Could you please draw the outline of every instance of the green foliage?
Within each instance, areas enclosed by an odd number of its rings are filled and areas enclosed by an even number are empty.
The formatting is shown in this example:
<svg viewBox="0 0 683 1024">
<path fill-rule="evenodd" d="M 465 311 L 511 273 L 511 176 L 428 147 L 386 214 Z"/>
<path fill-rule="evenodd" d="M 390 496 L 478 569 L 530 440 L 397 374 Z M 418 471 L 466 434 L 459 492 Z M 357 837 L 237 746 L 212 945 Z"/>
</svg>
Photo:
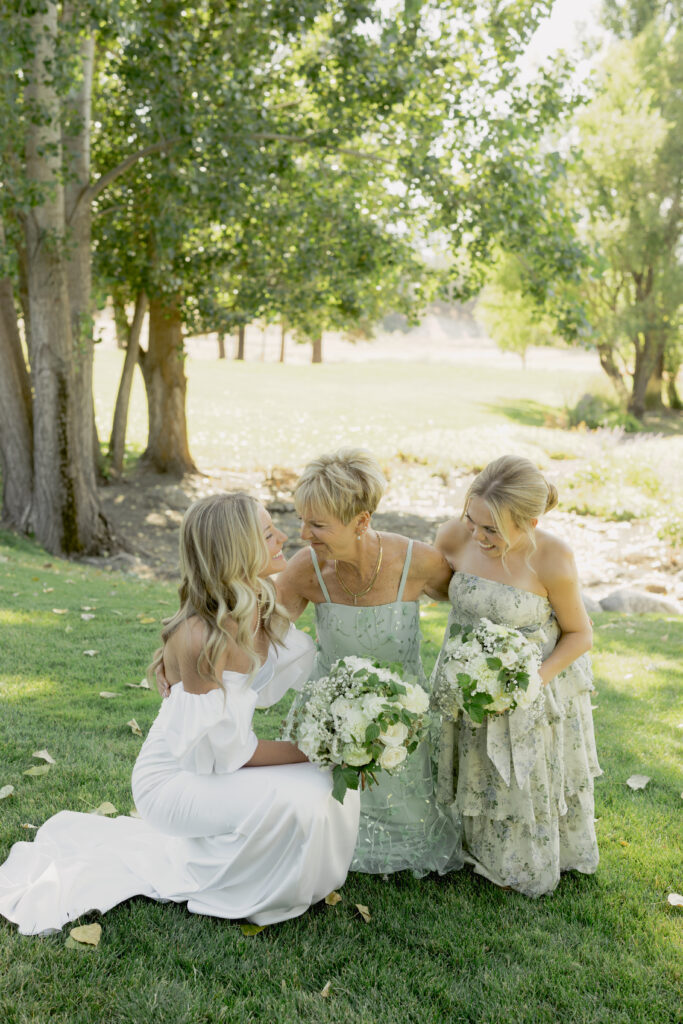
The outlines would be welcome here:
<svg viewBox="0 0 683 1024">
<path fill-rule="evenodd" d="M 551 345 L 559 340 L 556 336 L 554 324 L 549 316 L 541 312 L 538 304 L 525 287 L 525 273 L 519 257 L 509 254 L 500 254 L 478 299 L 475 314 L 476 318 L 483 323 L 489 335 L 502 351 L 513 351 L 521 357 L 524 366 L 526 362 L 526 352 L 529 346 Z"/>
<path fill-rule="evenodd" d="M 566 410 L 567 420 L 569 427 L 577 427 L 584 426 L 590 429 L 622 429 L 627 433 L 639 432 L 642 428 L 641 422 L 625 410 L 621 404 L 613 398 L 600 394 L 586 394 L 572 407 Z"/>
<path fill-rule="evenodd" d="M 98 949 L 69 949 L 64 933 L 40 938 L 22 938 L 10 924 L 0 922 L 0 1017 L 9 1024 L 48 1021 L 52 1024 L 147 1021 L 151 1024 L 240 1024 L 269 1019 L 306 1024 L 438 1024 L 450 1020 L 547 1024 L 571 1019 L 588 1024 L 671 1024 L 680 1014 L 681 961 L 680 911 L 666 904 L 667 894 L 680 890 L 681 803 L 680 714 L 682 624 L 650 617 L 599 616 L 595 623 L 595 722 L 603 777 L 596 786 L 596 813 L 601 862 L 596 876 L 566 875 L 554 894 L 537 901 L 498 889 L 466 869 L 444 877 L 349 875 L 337 907 L 318 906 L 297 919 L 245 936 L 237 923 L 187 913 L 185 906 L 134 899 L 104 914 L 84 917 L 103 923 Z M 158 709 L 158 696 L 124 686 L 138 681 L 157 641 L 159 625 L 140 626 L 137 613 L 166 614 L 175 601 L 175 587 L 52 560 L 36 546 L 3 533 L 0 542 L 0 609 L 3 643 L 0 731 L 2 784 L 15 784 L 15 793 L 0 804 L 0 860 L 14 842 L 31 839 L 22 823 L 40 824 L 59 809 L 89 810 L 108 798 L 123 813 L 130 808 L 130 772 L 141 742 L 124 724 L 133 715 L 146 733 Z M 425 667 L 430 672 L 446 626 L 446 605 L 423 608 Z M 43 778 L 23 777 L 33 752 L 46 746 L 57 762 Z M 288 701 L 258 715 L 257 731 L 274 738 Z M 633 794 L 624 781 L 635 771 L 652 776 L 647 789 Z M 77 616 L 82 604 L 97 606 L 97 619 L 85 623 Z M 356 903 L 369 907 L 372 921 L 364 924 L 353 909 Z M 104 686 L 122 695 L 109 701 L 96 697 Z M 100 646 L 98 658 L 82 657 L 81 649 Z M 53 616 L 51 606 L 69 606 L 68 616 Z M 330 980 L 329 996 L 319 995 Z"/>
</svg>

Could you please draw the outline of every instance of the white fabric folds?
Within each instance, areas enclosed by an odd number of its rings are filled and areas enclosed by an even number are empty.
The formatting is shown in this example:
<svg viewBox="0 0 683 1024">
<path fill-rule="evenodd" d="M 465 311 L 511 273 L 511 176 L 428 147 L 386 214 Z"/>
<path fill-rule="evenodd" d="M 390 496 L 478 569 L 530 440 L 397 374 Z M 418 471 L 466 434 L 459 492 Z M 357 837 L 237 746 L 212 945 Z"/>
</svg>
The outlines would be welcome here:
<svg viewBox="0 0 683 1024">
<path fill-rule="evenodd" d="M 89 910 L 105 911 L 133 895 L 186 903 L 191 912 L 269 924 L 296 916 L 344 882 L 354 850 L 359 818 L 359 794 L 349 791 L 342 806 L 331 797 L 331 774 L 309 763 L 245 768 L 258 743 L 252 727 L 253 708 L 273 704 L 292 686 L 300 688 L 310 672 L 314 654 L 312 640 L 291 627 L 283 647 L 271 648 L 266 662 L 252 679 L 237 673 L 224 673 L 224 689 L 201 695 L 186 694 L 179 682 L 163 703 L 133 769 L 133 795 L 142 820 L 123 816 L 112 819 L 68 811 L 57 813 L 39 829 L 33 843 L 16 843 L 0 872 L 0 914 L 17 924 L 22 935 L 54 932 Z"/>
</svg>

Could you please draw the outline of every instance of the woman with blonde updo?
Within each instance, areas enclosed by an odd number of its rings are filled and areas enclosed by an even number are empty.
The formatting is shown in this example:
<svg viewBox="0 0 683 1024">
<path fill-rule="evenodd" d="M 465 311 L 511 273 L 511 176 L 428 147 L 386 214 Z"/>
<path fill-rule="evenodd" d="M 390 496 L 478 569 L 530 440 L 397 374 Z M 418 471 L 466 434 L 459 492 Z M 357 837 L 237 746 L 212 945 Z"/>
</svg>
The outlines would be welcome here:
<svg viewBox="0 0 683 1024">
<path fill-rule="evenodd" d="M 573 554 L 562 540 L 536 527 L 540 516 L 557 505 L 557 491 L 528 459 L 508 455 L 491 462 L 474 480 L 467 493 L 461 519 L 448 522 L 439 530 L 436 545 L 454 570 L 448 592 L 453 607 L 448 624 L 472 625 L 482 618 L 516 628 L 540 647 L 544 705 L 540 718 L 520 709 L 506 714 L 486 716 L 481 726 L 462 713 L 458 723 L 443 721 L 439 761 L 438 798 L 449 805 L 453 799 L 454 755 L 457 751 L 455 812 L 462 817 L 464 858 L 492 882 L 535 897 L 554 889 L 563 870 L 594 873 L 599 860 L 594 825 L 593 779 L 600 774 L 595 745 L 591 709 L 592 676 L 588 652 L 592 645 L 592 629 L 581 598 Z"/>
<path fill-rule="evenodd" d="M 352 655 L 390 663 L 400 663 L 406 676 L 426 685 L 420 655 L 419 597 L 424 593 L 444 594 L 452 572 L 443 556 L 430 545 L 372 527 L 372 517 L 387 485 L 376 459 L 366 450 L 349 448 L 318 457 L 307 465 L 295 488 L 295 503 L 302 521 L 301 537 L 311 545 L 295 555 L 278 579 L 278 595 L 294 620 L 311 601 L 315 608 L 318 648 L 312 679 L 326 675 L 335 660 Z M 429 745 L 424 741 L 409 757 L 400 775 L 382 775 L 376 784 L 362 792 L 358 839 L 351 869 L 359 872 L 385 874 L 408 869 L 420 877 L 431 871 L 442 873 L 462 867 L 459 827 L 436 804 Z"/>
<path fill-rule="evenodd" d="M 266 509 L 244 493 L 203 498 L 187 510 L 180 533 L 180 609 L 166 624 L 150 673 L 163 665 L 170 690 L 146 738 L 133 769 L 132 787 L 139 818 L 123 816 L 111 819 L 64 810 L 42 825 L 33 844 L 17 843 L 0 873 L 0 914 L 17 923 L 24 935 L 54 930 L 95 907 L 103 911 L 136 894 L 187 904 L 190 911 L 222 918 L 247 919 L 263 925 L 294 917 L 344 883 L 354 849 L 359 815 L 359 794 L 348 792 L 342 805 L 332 797 L 331 774 L 312 764 L 292 742 L 259 740 L 251 727 L 254 709 L 275 704 L 290 687 L 300 688 L 310 673 L 314 655 L 312 640 L 295 629 L 278 603 L 271 577 L 286 565 L 281 551 L 286 536 L 275 528 Z"/>
</svg>

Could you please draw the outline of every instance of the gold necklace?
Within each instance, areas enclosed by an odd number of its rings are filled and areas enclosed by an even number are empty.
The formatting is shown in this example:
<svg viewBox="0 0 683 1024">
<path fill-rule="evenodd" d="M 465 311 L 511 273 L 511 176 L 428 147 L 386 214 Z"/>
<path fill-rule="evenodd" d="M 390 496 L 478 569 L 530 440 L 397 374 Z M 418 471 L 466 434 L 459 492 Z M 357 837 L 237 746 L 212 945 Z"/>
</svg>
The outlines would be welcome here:
<svg viewBox="0 0 683 1024">
<path fill-rule="evenodd" d="M 357 605 L 357 599 L 366 595 L 373 587 L 378 577 L 381 568 L 383 552 L 380 534 L 377 534 L 379 546 L 378 559 L 371 579 L 369 583 L 365 588 L 355 593 L 348 588 L 342 579 L 339 572 L 337 560 L 335 560 L 335 572 L 338 582 L 346 593 L 353 598 L 354 605 Z"/>
</svg>

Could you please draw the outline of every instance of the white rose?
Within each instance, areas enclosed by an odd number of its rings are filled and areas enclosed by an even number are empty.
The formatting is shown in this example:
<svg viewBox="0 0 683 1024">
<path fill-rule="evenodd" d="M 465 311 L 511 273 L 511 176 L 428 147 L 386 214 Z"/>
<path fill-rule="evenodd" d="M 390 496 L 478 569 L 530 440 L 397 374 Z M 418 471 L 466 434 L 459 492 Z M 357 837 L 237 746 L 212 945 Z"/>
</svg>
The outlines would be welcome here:
<svg viewBox="0 0 683 1024">
<path fill-rule="evenodd" d="M 513 668 L 519 661 L 519 653 L 512 649 L 502 651 L 498 651 L 496 655 L 501 661 L 503 666 L 507 668 Z"/>
<path fill-rule="evenodd" d="M 501 693 L 487 705 L 486 710 L 493 712 L 504 712 L 509 710 L 514 700 L 511 694 Z"/>
<path fill-rule="evenodd" d="M 409 711 L 415 713 L 420 714 L 426 712 L 429 706 L 429 697 L 422 687 L 411 684 L 406 684 L 407 693 L 399 695 L 398 699 L 401 705 Z"/>
<path fill-rule="evenodd" d="M 363 713 L 367 715 L 371 719 L 376 719 L 387 703 L 386 699 L 379 695 L 370 693 L 365 695 L 362 699 L 361 705 Z"/>
<path fill-rule="evenodd" d="M 381 733 L 379 739 L 386 747 L 396 747 L 403 744 L 408 735 L 408 727 L 401 722 L 390 725 Z"/>
<path fill-rule="evenodd" d="M 367 750 L 361 744 L 347 743 L 342 750 L 342 756 L 345 763 L 351 766 L 358 767 L 365 765 L 372 759 Z"/>
<path fill-rule="evenodd" d="M 333 714 L 342 719 L 355 707 L 353 701 L 348 698 L 342 697 L 338 697 L 331 703 L 330 708 Z"/>
<path fill-rule="evenodd" d="M 401 746 L 387 746 L 382 752 L 379 758 L 379 764 L 384 770 L 391 771 L 396 769 L 405 759 L 407 755 L 406 747 Z"/>
</svg>

